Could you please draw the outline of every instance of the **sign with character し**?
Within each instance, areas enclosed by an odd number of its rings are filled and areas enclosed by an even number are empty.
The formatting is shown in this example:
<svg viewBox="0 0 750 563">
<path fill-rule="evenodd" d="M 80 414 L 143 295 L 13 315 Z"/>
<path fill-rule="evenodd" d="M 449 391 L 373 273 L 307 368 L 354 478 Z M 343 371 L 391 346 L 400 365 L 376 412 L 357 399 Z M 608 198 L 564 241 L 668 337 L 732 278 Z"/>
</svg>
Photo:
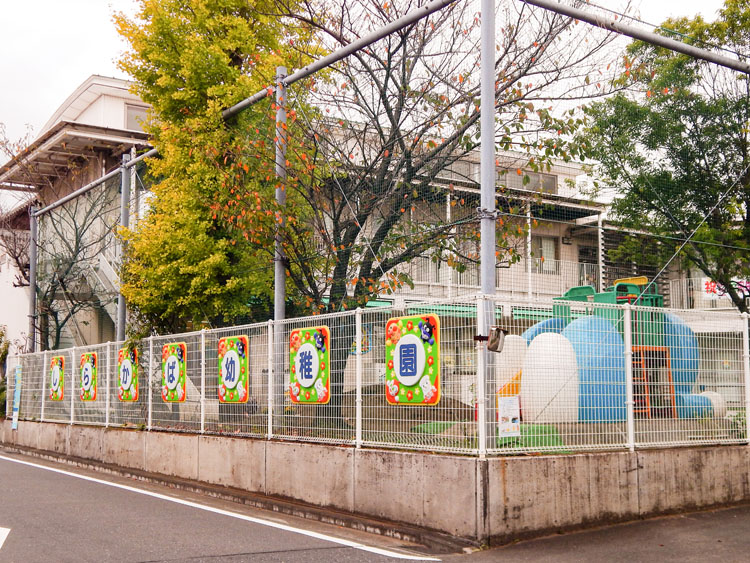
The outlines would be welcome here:
<svg viewBox="0 0 750 563">
<path fill-rule="evenodd" d="M 249 378 L 247 353 L 249 348 L 249 340 L 247 336 L 226 337 L 219 340 L 218 347 L 218 395 L 220 403 L 246 403 L 249 395 Z"/>
<path fill-rule="evenodd" d="M 290 335 L 290 384 L 289 391 L 290 399 L 295 403 L 308 403 L 327 404 L 330 399 L 330 331 L 327 325 L 293 330 Z"/>
<path fill-rule="evenodd" d="M 439 317 L 433 314 L 423 314 L 388 319 L 386 326 L 386 399 L 389 404 L 426 405 L 434 405 L 439 402 L 440 394 Z"/>
<path fill-rule="evenodd" d="M 118 399 L 123 402 L 134 402 L 138 400 L 139 393 L 138 384 L 138 352 L 136 348 L 129 349 L 123 348 L 118 351 L 118 364 L 117 368 L 118 380 Z"/>
<path fill-rule="evenodd" d="M 187 355 L 186 344 L 182 342 L 178 343 L 172 343 L 164 345 L 162 349 L 162 400 L 165 402 L 184 402 L 186 398 L 186 373 Z"/>
<path fill-rule="evenodd" d="M 51 401 L 62 401 L 64 397 L 64 376 L 65 356 L 56 356 L 51 359 L 50 366 L 50 390 L 49 397 Z"/>
<path fill-rule="evenodd" d="M 97 396 L 98 357 L 96 352 L 92 352 L 82 354 L 80 360 L 80 399 L 83 401 L 95 401 Z"/>
</svg>

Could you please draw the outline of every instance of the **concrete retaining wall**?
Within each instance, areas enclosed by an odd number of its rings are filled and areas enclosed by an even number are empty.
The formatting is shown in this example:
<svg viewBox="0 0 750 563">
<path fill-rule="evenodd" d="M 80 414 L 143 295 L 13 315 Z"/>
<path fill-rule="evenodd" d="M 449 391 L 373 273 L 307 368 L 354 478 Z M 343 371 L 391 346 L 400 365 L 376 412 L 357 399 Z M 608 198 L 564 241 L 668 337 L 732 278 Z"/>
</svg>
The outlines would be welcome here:
<svg viewBox="0 0 750 563">
<path fill-rule="evenodd" d="M 146 471 L 300 501 L 314 505 L 415 525 L 471 539 L 503 541 L 547 532 L 683 510 L 750 501 L 750 451 L 745 445 L 564 455 L 480 459 L 468 457 L 268 441 L 238 438 L 155 432 L 20 421 L 18 431 L 11 431 L 9 420 L 0 424 L 1 442 Z"/>
</svg>

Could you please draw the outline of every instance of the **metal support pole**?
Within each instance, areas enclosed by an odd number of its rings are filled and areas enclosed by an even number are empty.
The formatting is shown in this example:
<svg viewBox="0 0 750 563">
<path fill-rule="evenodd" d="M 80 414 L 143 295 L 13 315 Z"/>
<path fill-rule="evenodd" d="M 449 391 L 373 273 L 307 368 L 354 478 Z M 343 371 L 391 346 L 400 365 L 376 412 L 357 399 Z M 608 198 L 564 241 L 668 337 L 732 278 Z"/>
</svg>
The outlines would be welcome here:
<svg viewBox="0 0 750 563">
<path fill-rule="evenodd" d="M 527 296 L 529 301 L 531 301 L 533 297 L 533 274 L 532 241 L 532 234 L 531 229 L 532 225 L 531 214 L 531 203 L 527 201 L 526 208 L 526 219 L 527 223 L 526 244 L 527 281 Z"/>
<path fill-rule="evenodd" d="M 273 375 L 274 340 L 274 329 L 275 329 L 273 320 L 268 320 L 268 333 L 267 337 L 268 341 L 267 351 L 268 349 L 268 361 L 267 370 L 268 374 L 267 385 L 267 438 L 271 440 L 273 433 Z"/>
<path fill-rule="evenodd" d="M 632 334 L 632 307 L 629 303 L 625 303 L 623 312 L 624 326 L 625 361 L 626 383 L 626 398 L 627 446 L 629 451 L 633 452 L 635 448 L 634 404 L 633 383 L 633 371 Z"/>
<path fill-rule="evenodd" d="M 201 331 L 201 387 L 200 394 L 201 392 L 200 405 L 200 432 L 202 435 L 205 431 L 205 405 L 206 361 L 206 349 L 205 336 L 206 330 L 204 327 Z"/>
<path fill-rule="evenodd" d="M 746 440 L 750 445 L 750 329 L 748 324 L 750 317 L 747 313 L 742 313 L 743 349 L 743 366 L 744 378 L 745 406 Z"/>
<path fill-rule="evenodd" d="M 37 297 L 36 293 L 37 279 L 37 256 L 38 234 L 38 220 L 36 215 L 37 209 L 34 205 L 29 208 L 30 218 L 29 264 L 29 320 L 27 342 L 27 350 L 32 353 L 36 351 L 36 315 Z"/>
<path fill-rule="evenodd" d="M 113 371 L 112 368 L 112 342 L 108 342 L 106 349 L 106 362 L 105 381 L 105 427 L 110 426 L 110 393 L 111 395 L 110 386 L 111 376 Z"/>
<path fill-rule="evenodd" d="M 597 253 L 596 251 L 597 263 L 599 266 L 599 282 L 596 289 L 598 291 L 604 291 L 604 220 L 601 213 L 599 213 L 599 219 L 597 220 L 596 245 Z"/>
<path fill-rule="evenodd" d="M 152 386 L 154 365 L 153 342 L 153 336 L 149 336 L 149 367 L 147 375 L 147 389 L 148 393 L 147 414 L 147 424 L 146 428 L 150 431 L 152 427 L 153 393 Z"/>
<path fill-rule="evenodd" d="M 362 351 L 362 309 L 358 307 L 355 312 L 356 350 L 355 383 L 356 394 L 355 427 L 355 447 L 360 448 L 362 444 Z"/>
<path fill-rule="evenodd" d="M 75 398 L 76 367 L 81 365 L 76 362 L 75 353 L 76 349 L 75 347 L 70 351 L 71 357 L 71 373 L 70 406 L 70 425 L 74 424 L 75 420 L 74 410 Z"/>
<path fill-rule="evenodd" d="M 121 186 L 120 225 L 124 228 L 129 227 L 130 195 L 130 173 L 126 166 L 130 158 L 130 154 L 122 154 L 122 164 L 120 168 Z M 126 304 L 125 299 L 121 291 L 118 293 L 118 305 L 117 324 L 116 341 L 124 341 L 126 337 Z M 121 260 L 124 253 L 124 248 L 121 242 L 120 252 Z"/>
<path fill-rule="evenodd" d="M 481 7 L 481 114 L 480 118 L 481 150 L 480 175 L 481 191 L 480 227 L 481 289 L 482 296 L 479 300 L 477 310 L 477 333 L 487 338 L 493 323 L 494 311 L 494 302 L 488 302 L 487 298 L 496 294 L 495 274 L 496 224 L 496 206 L 495 96 L 495 7 L 494 0 L 482 0 Z M 487 432 L 489 404 L 486 400 L 487 392 L 491 384 L 492 360 L 485 342 L 480 342 L 479 347 L 477 392 L 479 453 L 480 457 L 485 457 L 489 440 L 494 441 L 494 432 Z"/>
<path fill-rule="evenodd" d="M 48 360 L 47 353 L 45 350 L 42 357 L 43 358 L 42 371 L 41 369 L 42 377 L 41 406 L 40 411 L 40 419 L 43 423 L 45 420 L 45 414 L 46 392 L 46 384 L 48 373 Z"/>
</svg>

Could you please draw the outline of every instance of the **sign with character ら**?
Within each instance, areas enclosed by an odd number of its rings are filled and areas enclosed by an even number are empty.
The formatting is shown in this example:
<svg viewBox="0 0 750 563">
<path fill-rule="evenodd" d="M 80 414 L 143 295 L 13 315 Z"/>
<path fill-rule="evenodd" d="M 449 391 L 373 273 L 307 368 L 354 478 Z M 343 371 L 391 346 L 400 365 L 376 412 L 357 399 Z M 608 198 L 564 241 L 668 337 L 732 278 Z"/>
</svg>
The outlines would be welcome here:
<svg viewBox="0 0 750 563">
<path fill-rule="evenodd" d="M 226 337 L 219 340 L 218 349 L 218 368 L 219 372 L 218 389 L 219 402 L 224 403 L 242 403 L 247 402 L 249 394 L 249 382 L 248 359 L 247 353 L 249 348 L 249 337 L 244 336 Z"/>
<path fill-rule="evenodd" d="M 80 367 L 80 399 L 83 401 L 95 401 L 97 396 L 97 383 L 98 361 L 97 353 L 91 352 L 81 354 Z"/>
<path fill-rule="evenodd" d="M 51 401 L 62 401 L 64 397 L 64 370 L 65 360 L 64 356 L 56 356 L 51 359 L 50 366 L 50 392 L 49 397 Z"/>
<path fill-rule="evenodd" d="M 308 403 L 327 404 L 330 399 L 330 329 L 326 326 L 313 327 L 293 330 L 290 335 L 290 386 L 289 390 L 290 398 L 294 403 Z"/>
<path fill-rule="evenodd" d="M 389 404 L 434 405 L 440 401 L 439 317 L 433 314 L 426 314 L 393 318 L 389 319 L 386 325 L 386 399 Z"/>
<path fill-rule="evenodd" d="M 139 393 L 138 386 L 138 352 L 136 348 L 131 349 L 123 348 L 118 351 L 118 365 L 117 369 L 118 379 L 118 399 L 123 402 L 133 402 L 138 400 Z"/>
<path fill-rule="evenodd" d="M 165 402 L 184 402 L 186 398 L 186 370 L 187 356 L 185 343 L 171 343 L 163 346 L 162 351 L 162 400 Z"/>
</svg>

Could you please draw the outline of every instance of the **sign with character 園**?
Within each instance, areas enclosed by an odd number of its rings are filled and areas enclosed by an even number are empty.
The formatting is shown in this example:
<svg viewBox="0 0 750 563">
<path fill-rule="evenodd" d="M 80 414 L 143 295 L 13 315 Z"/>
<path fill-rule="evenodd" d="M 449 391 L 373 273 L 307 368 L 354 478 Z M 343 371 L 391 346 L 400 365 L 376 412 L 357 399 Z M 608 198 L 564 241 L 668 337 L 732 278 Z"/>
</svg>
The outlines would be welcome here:
<svg viewBox="0 0 750 563">
<path fill-rule="evenodd" d="M 220 403 L 244 403 L 248 401 L 249 389 L 248 356 L 249 341 L 248 336 L 227 337 L 220 339 L 218 345 L 218 395 Z"/>
<path fill-rule="evenodd" d="M 139 393 L 138 382 L 138 352 L 136 348 L 129 349 L 123 348 L 118 351 L 118 365 L 117 369 L 118 379 L 118 399 L 123 402 L 134 402 L 138 400 Z"/>
<path fill-rule="evenodd" d="M 50 390 L 49 397 L 51 401 L 62 401 L 64 397 L 64 370 L 65 360 L 64 356 L 56 356 L 51 359 L 50 366 Z"/>
<path fill-rule="evenodd" d="M 186 343 L 173 343 L 164 345 L 162 349 L 162 400 L 165 402 L 184 402 L 186 398 L 186 370 L 187 358 Z"/>
<path fill-rule="evenodd" d="M 330 331 L 327 325 L 293 330 L 290 335 L 290 384 L 289 391 L 290 399 L 295 403 L 306 403 L 327 404 L 330 399 Z"/>
<path fill-rule="evenodd" d="M 392 318 L 386 324 L 386 398 L 389 404 L 400 405 L 436 405 L 440 399 L 439 317 L 433 314 L 427 314 Z"/>
<path fill-rule="evenodd" d="M 97 395 L 98 355 L 94 352 L 81 354 L 80 365 L 80 399 L 83 401 L 96 401 Z"/>
</svg>

